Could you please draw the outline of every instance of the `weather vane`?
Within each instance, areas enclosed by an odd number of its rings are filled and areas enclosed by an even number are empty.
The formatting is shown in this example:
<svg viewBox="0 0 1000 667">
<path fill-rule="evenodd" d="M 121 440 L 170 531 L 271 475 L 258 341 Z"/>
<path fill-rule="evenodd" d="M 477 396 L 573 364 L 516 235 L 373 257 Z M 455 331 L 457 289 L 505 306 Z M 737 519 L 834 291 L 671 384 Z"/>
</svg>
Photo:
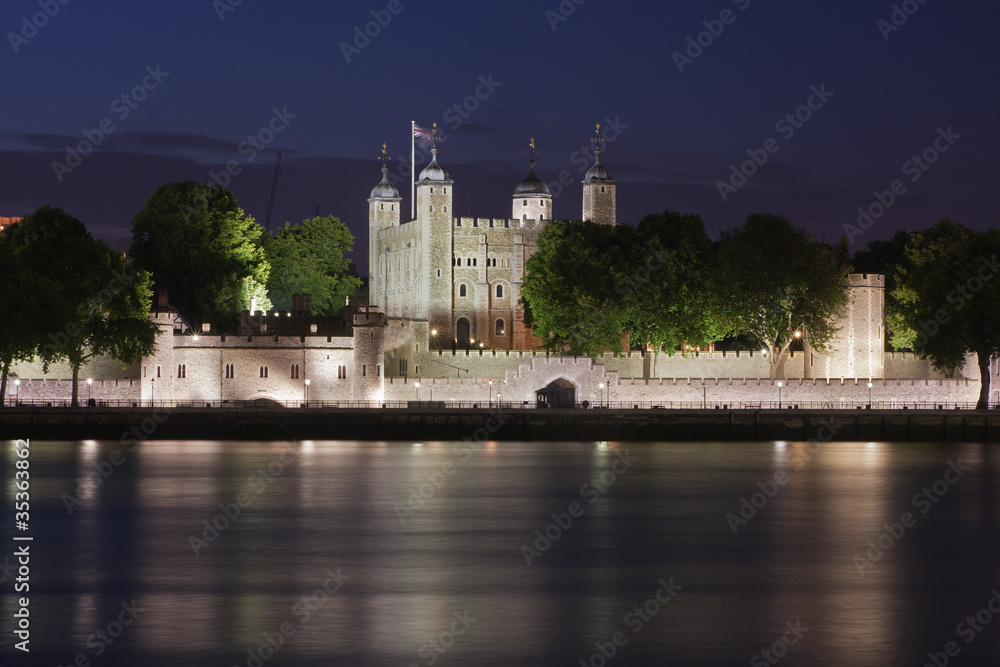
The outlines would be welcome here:
<svg viewBox="0 0 1000 667">
<path fill-rule="evenodd" d="M 382 164 L 382 169 L 387 169 L 387 162 L 391 160 L 391 156 L 388 155 L 387 148 L 387 143 L 383 142 L 381 154 L 378 159 Z"/>
<path fill-rule="evenodd" d="M 596 123 L 596 134 L 595 138 L 592 138 L 591 141 L 594 145 L 595 155 L 599 157 L 603 147 L 604 141 L 601 135 L 601 127 L 600 123 Z"/>
<path fill-rule="evenodd" d="M 533 165 L 535 160 L 536 148 L 535 140 L 532 136 L 529 143 L 529 151 L 525 151 L 530 155 L 531 162 Z"/>
<path fill-rule="evenodd" d="M 436 150 L 438 141 L 439 141 L 437 121 L 434 121 L 432 127 L 432 137 L 433 149 Z"/>
</svg>

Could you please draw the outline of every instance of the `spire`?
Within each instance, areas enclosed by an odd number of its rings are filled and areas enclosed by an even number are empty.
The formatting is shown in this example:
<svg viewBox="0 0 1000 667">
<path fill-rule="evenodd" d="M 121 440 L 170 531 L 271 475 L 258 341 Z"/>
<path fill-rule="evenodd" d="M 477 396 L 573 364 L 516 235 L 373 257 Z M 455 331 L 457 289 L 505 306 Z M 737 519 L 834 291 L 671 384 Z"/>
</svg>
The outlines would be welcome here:
<svg viewBox="0 0 1000 667">
<path fill-rule="evenodd" d="M 608 181 L 613 180 L 610 175 L 600 162 L 600 154 L 607 143 L 602 136 L 600 123 L 597 123 L 595 137 L 590 140 L 594 148 L 595 162 L 585 175 L 584 183 L 593 180 L 599 180 Z"/>
</svg>

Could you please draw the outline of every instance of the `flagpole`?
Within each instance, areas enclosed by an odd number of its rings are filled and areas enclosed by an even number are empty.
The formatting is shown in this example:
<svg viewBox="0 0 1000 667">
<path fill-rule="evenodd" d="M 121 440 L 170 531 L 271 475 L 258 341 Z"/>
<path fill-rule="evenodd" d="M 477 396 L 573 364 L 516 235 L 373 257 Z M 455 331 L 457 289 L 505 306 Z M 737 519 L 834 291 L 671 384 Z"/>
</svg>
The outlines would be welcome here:
<svg viewBox="0 0 1000 667">
<path fill-rule="evenodd" d="M 411 119 L 411 220 L 415 220 L 415 121 Z"/>
</svg>

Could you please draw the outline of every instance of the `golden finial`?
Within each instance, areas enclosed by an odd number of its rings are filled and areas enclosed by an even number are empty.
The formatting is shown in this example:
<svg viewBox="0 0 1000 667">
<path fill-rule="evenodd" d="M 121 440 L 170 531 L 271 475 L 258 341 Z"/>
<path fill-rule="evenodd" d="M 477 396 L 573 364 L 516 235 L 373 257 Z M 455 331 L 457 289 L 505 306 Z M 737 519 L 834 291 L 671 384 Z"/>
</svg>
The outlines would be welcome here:
<svg viewBox="0 0 1000 667">
<path fill-rule="evenodd" d="M 387 162 L 391 160 L 391 156 L 388 155 L 387 144 L 383 142 L 381 154 L 378 159 L 382 164 L 382 169 L 387 169 Z"/>
<path fill-rule="evenodd" d="M 604 141 L 601 135 L 601 124 L 597 122 L 596 127 L 596 136 L 590 140 L 594 144 L 595 156 L 599 157 Z"/>
<path fill-rule="evenodd" d="M 530 155 L 532 165 L 534 161 L 536 150 L 535 139 L 532 137 L 529 142 L 529 151 L 525 151 Z"/>
<path fill-rule="evenodd" d="M 432 127 L 432 137 L 433 149 L 436 150 L 437 148 L 437 143 L 439 139 L 438 132 L 438 126 L 436 121 L 434 121 Z"/>
</svg>

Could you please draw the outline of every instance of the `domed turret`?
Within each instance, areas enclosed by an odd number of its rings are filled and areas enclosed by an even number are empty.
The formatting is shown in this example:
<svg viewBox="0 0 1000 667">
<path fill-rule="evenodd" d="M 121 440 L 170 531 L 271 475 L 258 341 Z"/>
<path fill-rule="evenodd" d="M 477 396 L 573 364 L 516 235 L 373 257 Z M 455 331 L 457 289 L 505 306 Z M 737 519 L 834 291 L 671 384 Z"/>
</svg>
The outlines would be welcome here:
<svg viewBox="0 0 1000 667">
<path fill-rule="evenodd" d="M 438 148 L 435 146 L 431 149 L 432 157 L 430 164 L 421 171 L 418 180 L 419 182 L 430 181 L 450 181 L 448 172 L 437 163 L 437 156 Z"/>
<path fill-rule="evenodd" d="M 513 194 L 512 219 L 520 221 L 523 227 L 527 221 L 535 221 L 539 222 L 552 219 L 552 198 L 550 190 L 546 183 L 537 177 L 535 173 L 535 139 L 531 138 L 528 152 L 531 156 L 529 175 L 517 185 Z"/>
<path fill-rule="evenodd" d="M 400 196 L 397 190 L 388 180 L 387 176 L 388 168 L 383 164 L 382 171 L 382 180 L 371 190 L 370 198 L 377 199 L 398 199 Z"/>
<path fill-rule="evenodd" d="M 605 167 L 600 162 L 600 151 L 596 151 L 595 156 L 595 162 L 586 173 L 583 183 L 586 183 L 592 181 L 614 181 Z"/>
</svg>

